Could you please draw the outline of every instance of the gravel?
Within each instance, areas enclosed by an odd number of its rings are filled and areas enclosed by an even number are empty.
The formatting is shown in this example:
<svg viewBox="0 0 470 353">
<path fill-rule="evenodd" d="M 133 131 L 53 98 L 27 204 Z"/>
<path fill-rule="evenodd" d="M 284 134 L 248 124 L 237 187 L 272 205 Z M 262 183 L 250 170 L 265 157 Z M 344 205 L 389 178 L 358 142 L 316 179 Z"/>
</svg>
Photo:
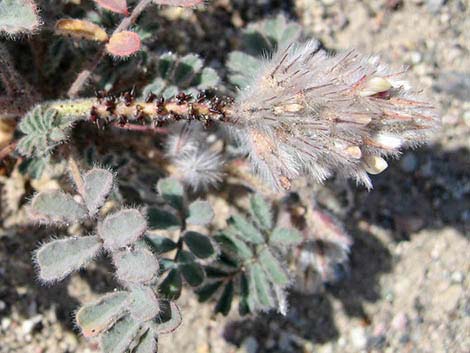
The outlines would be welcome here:
<svg viewBox="0 0 470 353">
<path fill-rule="evenodd" d="M 390 63 L 410 66 L 410 76 L 436 104 L 443 117 L 443 125 L 429 146 L 406 152 L 400 161 L 392 162 L 388 170 L 374 179 L 375 189 L 369 192 L 350 185 L 343 188 L 354 190 L 353 203 L 346 208 L 336 200 L 325 200 L 337 208 L 355 242 L 351 255 L 351 271 L 347 279 L 317 295 L 307 296 L 297 293 L 290 294 L 291 307 L 286 317 L 270 313 L 251 318 L 239 318 L 235 310 L 226 318 L 213 316 L 211 304 L 200 304 L 188 290 L 179 301 L 184 317 L 183 325 L 173 334 L 160 338 L 160 352 L 233 353 L 285 353 L 292 352 L 345 353 L 374 352 L 397 353 L 466 353 L 470 351 L 470 281 L 469 277 L 470 229 L 470 138 L 470 54 L 470 6 L 467 1 L 421 0 L 394 2 L 383 0 L 327 0 L 257 1 L 236 1 L 216 0 L 208 8 L 209 14 L 203 18 L 208 22 L 212 5 L 217 8 L 214 22 L 198 29 L 206 28 L 226 47 L 241 25 L 254 16 L 264 15 L 266 9 L 286 9 L 304 25 L 307 32 L 331 49 L 357 48 L 366 53 L 379 53 Z M 72 313 L 80 304 L 97 298 L 99 294 L 115 286 L 105 268 L 94 267 L 57 286 L 46 288 L 36 282 L 30 255 L 40 240 L 49 237 L 48 231 L 33 229 L 17 229 L 13 227 L 1 230 L 0 249 L 0 353 L 99 353 L 97 342 L 83 339 L 75 331 Z M 338 184 L 330 183 L 323 187 L 322 195 L 332 195 Z M 226 19 L 233 19 L 226 37 L 221 35 Z M 14 224 L 21 215 L 11 215 L 3 224 Z M 207 44 L 200 49 L 208 53 L 214 52 Z M 19 190 L 12 181 L 10 191 Z M 280 3 L 293 3 L 290 7 Z"/>
</svg>

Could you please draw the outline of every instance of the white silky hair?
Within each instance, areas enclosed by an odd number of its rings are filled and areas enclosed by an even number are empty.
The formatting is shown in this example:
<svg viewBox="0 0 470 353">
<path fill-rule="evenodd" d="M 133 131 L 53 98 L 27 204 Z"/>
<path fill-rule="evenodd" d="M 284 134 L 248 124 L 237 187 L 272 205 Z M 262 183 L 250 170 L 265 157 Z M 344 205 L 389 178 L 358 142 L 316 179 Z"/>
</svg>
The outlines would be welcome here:
<svg viewBox="0 0 470 353">
<path fill-rule="evenodd" d="M 253 169 L 263 179 L 276 189 L 287 188 L 293 179 L 305 175 L 316 181 L 323 181 L 335 172 L 354 179 L 368 187 L 373 187 L 363 162 L 371 156 L 378 158 L 400 155 L 400 148 L 417 146 L 429 139 L 430 134 L 438 125 L 437 111 L 422 99 L 417 98 L 417 94 L 402 77 L 407 70 L 392 70 L 375 56 L 364 56 L 352 49 L 333 56 L 319 50 L 316 41 L 293 43 L 281 48 L 270 57 L 260 60 L 260 66 L 249 85 L 238 94 L 234 110 L 237 123 L 233 129 L 242 144 L 246 146 Z"/>
<path fill-rule="evenodd" d="M 200 126 L 195 124 L 189 124 L 185 122 L 179 124 L 174 133 L 168 136 L 166 143 L 166 154 L 176 168 L 176 175 L 181 181 L 195 191 L 205 191 L 221 182 L 223 174 L 223 169 L 224 161 L 222 155 L 217 151 L 211 150 L 211 146 L 207 140 L 207 134 L 201 130 Z"/>
</svg>

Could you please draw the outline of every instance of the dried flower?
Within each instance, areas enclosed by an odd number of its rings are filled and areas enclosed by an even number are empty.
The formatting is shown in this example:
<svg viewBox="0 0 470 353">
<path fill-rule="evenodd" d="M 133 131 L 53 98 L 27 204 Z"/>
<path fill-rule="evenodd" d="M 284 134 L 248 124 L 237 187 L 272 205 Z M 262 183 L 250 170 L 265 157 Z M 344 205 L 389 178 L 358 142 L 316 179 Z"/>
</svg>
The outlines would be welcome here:
<svg viewBox="0 0 470 353">
<path fill-rule="evenodd" d="M 174 173 L 176 177 L 196 191 L 201 190 L 206 190 L 211 186 L 218 184 L 222 180 L 223 158 L 219 152 L 211 148 L 212 146 L 207 143 L 206 134 L 202 131 L 199 125 L 183 123 L 180 127 L 174 134 L 170 135 L 166 143 L 166 147 L 167 155 L 174 165 L 175 168 Z"/>
<path fill-rule="evenodd" d="M 201 141 L 201 136 L 200 125 L 190 124 L 183 122 L 184 123 L 174 124 L 173 127 L 173 133 L 169 135 L 167 139 L 165 148 L 167 156 L 172 159 L 180 155 L 187 153 L 194 152 L 197 148 Z"/>
<path fill-rule="evenodd" d="M 437 112 L 431 105 L 418 99 L 407 81 L 400 79 L 405 70 L 393 71 L 378 62 L 378 57 L 365 57 L 353 50 L 330 56 L 324 52 L 318 52 L 316 42 L 308 42 L 304 44 L 292 44 L 279 50 L 269 59 L 263 60 L 251 83 L 238 95 L 233 112 L 235 116 L 238 136 L 246 148 L 255 171 L 275 188 L 290 188 L 291 180 L 303 175 L 309 176 L 315 180 L 322 181 L 335 172 L 351 177 L 371 189 L 372 185 L 368 174 L 380 174 L 388 165 L 383 157 L 398 156 L 401 147 L 415 146 L 427 140 L 431 131 L 438 125 Z"/>
</svg>

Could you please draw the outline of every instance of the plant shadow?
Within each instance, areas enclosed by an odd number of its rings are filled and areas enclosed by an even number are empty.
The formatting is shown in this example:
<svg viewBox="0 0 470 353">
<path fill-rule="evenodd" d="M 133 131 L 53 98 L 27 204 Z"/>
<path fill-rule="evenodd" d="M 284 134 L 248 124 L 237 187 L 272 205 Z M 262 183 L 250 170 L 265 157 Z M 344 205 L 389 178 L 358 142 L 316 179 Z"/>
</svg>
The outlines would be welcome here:
<svg viewBox="0 0 470 353">
<path fill-rule="evenodd" d="M 397 243 L 411 240 L 414 233 L 424 230 L 436 230 L 451 226 L 464 236 L 468 236 L 470 228 L 470 176 L 468 172 L 470 168 L 469 150 L 464 148 L 451 151 L 445 150 L 439 144 L 413 151 L 407 151 L 401 160 L 393 161 L 386 172 L 373 178 L 374 191 L 357 190 L 354 196 L 354 204 L 349 213 L 343 216 L 346 228 L 354 241 L 350 255 L 350 269 L 349 276 L 337 284 L 325 284 L 325 292 L 314 295 L 304 295 L 300 293 L 291 293 L 289 313 L 284 317 L 278 314 L 262 314 L 257 317 L 229 322 L 225 330 L 225 338 L 232 344 L 240 346 L 247 337 L 255 336 L 259 344 L 258 352 L 285 352 L 297 350 L 295 336 L 316 344 L 320 344 L 336 340 L 340 337 L 335 321 L 333 302 L 339 302 L 347 316 L 357 318 L 366 326 L 371 325 L 373 318 L 368 317 L 365 307 L 366 303 L 374 303 L 384 299 L 385 294 L 380 285 L 380 280 L 383 275 L 392 271 L 396 260 L 390 251 Z M 371 226 L 380 228 L 385 237 L 379 237 L 366 230 Z M 334 188 L 338 184 L 328 183 L 326 188 Z M 281 332 L 286 338 L 276 337 Z"/>
<path fill-rule="evenodd" d="M 111 270 L 109 262 L 102 258 L 98 258 L 93 266 L 86 270 L 82 270 L 64 280 L 57 283 L 49 284 L 42 283 L 38 277 L 32 256 L 41 243 L 49 241 L 50 233 L 42 228 L 32 227 L 22 227 L 16 234 L 0 237 L 0 300 L 5 304 L 5 308 L 0 313 L 0 318 L 10 316 L 14 310 L 20 317 L 26 319 L 45 314 L 51 308 L 56 320 L 62 324 L 66 330 L 75 331 L 74 313 L 80 305 L 78 298 L 111 291 L 118 286 L 110 274 Z"/>
</svg>

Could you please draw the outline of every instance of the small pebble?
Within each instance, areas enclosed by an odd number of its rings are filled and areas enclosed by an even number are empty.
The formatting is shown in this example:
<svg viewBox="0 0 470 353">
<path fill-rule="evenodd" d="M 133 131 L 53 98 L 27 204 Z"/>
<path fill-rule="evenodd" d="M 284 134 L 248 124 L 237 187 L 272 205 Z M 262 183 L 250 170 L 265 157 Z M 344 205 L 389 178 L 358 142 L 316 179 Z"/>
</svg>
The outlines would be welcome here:
<svg viewBox="0 0 470 353">
<path fill-rule="evenodd" d="M 408 319 L 405 313 L 399 313 L 395 315 L 391 323 L 391 327 L 396 330 L 399 331 L 404 331 L 407 329 L 408 325 Z"/>
<path fill-rule="evenodd" d="M 451 281 L 454 283 L 462 283 L 464 279 L 464 276 L 462 272 L 456 271 L 457 272 L 453 272 L 451 276 Z"/>
<path fill-rule="evenodd" d="M 21 328 L 23 335 L 28 336 L 42 320 L 42 315 L 37 315 L 25 321 L 22 324 Z"/>
<path fill-rule="evenodd" d="M 6 317 L 2 319 L 1 323 L 1 327 L 3 331 L 6 331 L 10 326 L 12 322 L 13 321 L 9 318 Z"/>
<path fill-rule="evenodd" d="M 369 348 L 378 349 L 382 349 L 384 346 L 386 342 L 386 336 L 382 335 L 378 336 L 374 336 L 370 338 L 368 342 L 368 346 Z"/>
<path fill-rule="evenodd" d="M 404 172 L 411 173 L 415 171 L 417 167 L 418 163 L 417 159 L 415 155 L 416 154 L 409 152 L 411 153 L 408 153 L 400 160 L 401 168 Z"/>
<path fill-rule="evenodd" d="M 470 126 L 470 111 L 465 111 L 463 115 L 463 119 L 465 123 L 469 128 Z"/>
<path fill-rule="evenodd" d="M 421 62 L 422 60 L 422 54 L 419 52 L 413 51 L 410 56 L 411 62 L 415 65 Z"/>
<path fill-rule="evenodd" d="M 455 125 L 459 122 L 459 118 L 458 115 L 454 114 L 445 114 L 442 119 L 442 123 L 445 125 Z"/>
<path fill-rule="evenodd" d="M 433 13 L 437 13 L 445 3 L 447 1 L 445 0 L 427 0 L 427 6 L 429 11 Z"/>
<path fill-rule="evenodd" d="M 367 343 L 367 339 L 365 329 L 362 327 L 356 327 L 352 329 L 350 333 L 350 337 L 351 341 L 355 348 L 359 349 L 363 349 L 366 347 Z"/>
<path fill-rule="evenodd" d="M 457 306 L 462 295 L 462 290 L 461 286 L 457 285 L 453 285 L 446 290 L 446 291 L 441 294 L 440 299 L 440 303 L 442 304 L 443 308 L 446 312 L 450 312 L 456 309 Z"/>
<path fill-rule="evenodd" d="M 238 351 L 241 353 L 256 353 L 259 345 L 255 337 L 251 336 L 249 336 L 243 341 L 241 349 Z"/>
</svg>

